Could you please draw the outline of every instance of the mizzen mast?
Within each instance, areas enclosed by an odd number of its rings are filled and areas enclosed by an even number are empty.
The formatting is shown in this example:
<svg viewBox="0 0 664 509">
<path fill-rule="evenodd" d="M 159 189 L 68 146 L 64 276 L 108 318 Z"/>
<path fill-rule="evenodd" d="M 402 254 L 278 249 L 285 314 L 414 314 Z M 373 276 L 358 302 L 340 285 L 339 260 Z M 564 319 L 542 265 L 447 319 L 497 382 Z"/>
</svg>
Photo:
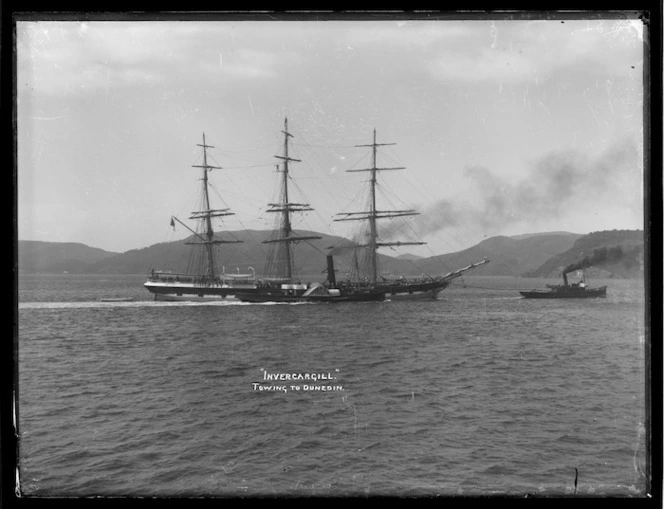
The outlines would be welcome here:
<svg viewBox="0 0 664 509">
<path fill-rule="evenodd" d="M 426 244 L 423 242 L 378 242 L 379 237 L 377 229 L 377 220 L 396 217 L 418 215 L 419 213 L 412 209 L 402 210 L 383 211 L 377 209 L 376 200 L 377 172 L 384 171 L 403 170 L 405 167 L 381 168 L 377 167 L 377 148 L 381 146 L 396 145 L 396 143 L 376 143 L 376 131 L 374 128 L 373 133 L 373 143 L 368 145 L 356 145 L 356 147 L 368 147 L 372 148 L 372 164 L 371 168 L 361 169 L 350 169 L 345 171 L 350 172 L 370 172 L 370 198 L 369 211 L 341 213 L 336 215 L 345 217 L 334 219 L 334 221 L 343 221 L 368 220 L 369 224 L 369 240 L 367 244 L 363 244 L 358 247 L 367 247 L 369 251 L 370 274 L 371 282 L 375 284 L 378 279 L 377 248 L 387 246 L 418 245 Z"/>
<path fill-rule="evenodd" d="M 289 201 L 288 183 L 289 177 L 289 162 L 301 162 L 301 160 L 289 157 L 289 138 L 294 137 L 288 130 L 288 121 L 285 117 L 284 126 L 284 143 L 283 156 L 276 155 L 275 157 L 283 162 L 280 171 L 277 164 L 277 170 L 282 172 L 280 199 L 280 203 L 268 203 L 267 213 L 281 213 L 277 237 L 262 242 L 266 244 L 279 244 L 277 260 L 268 260 L 268 264 L 279 263 L 280 267 L 276 267 L 277 275 L 280 279 L 292 280 L 294 272 L 294 259 L 291 244 L 302 241 L 322 239 L 320 236 L 301 236 L 295 235 L 292 229 L 291 218 L 291 213 L 315 210 L 307 203 L 295 203 Z M 268 266 L 268 273 L 273 272 Z"/>
</svg>

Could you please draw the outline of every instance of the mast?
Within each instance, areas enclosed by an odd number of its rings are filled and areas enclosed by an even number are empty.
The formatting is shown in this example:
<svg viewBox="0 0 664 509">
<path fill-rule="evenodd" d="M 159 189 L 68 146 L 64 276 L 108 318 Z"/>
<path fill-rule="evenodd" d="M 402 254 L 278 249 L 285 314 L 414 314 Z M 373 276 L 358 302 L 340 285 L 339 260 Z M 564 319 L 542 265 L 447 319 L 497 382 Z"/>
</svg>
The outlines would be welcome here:
<svg viewBox="0 0 664 509">
<path fill-rule="evenodd" d="M 212 224 L 212 218 L 226 216 L 235 214 L 227 208 L 223 209 L 210 209 L 208 172 L 214 169 L 221 169 L 221 167 L 208 164 L 207 157 L 207 149 L 215 147 L 206 144 L 205 132 L 203 134 L 203 143 L 196 145 L 203 148 L 203 165 L 191 165 L 193 167 L 202 169 L 202 179 L 203 210 L 192 212 L 189 219 L 203 221 L 205 227 L 204 236 L 194 232 L 199 240 L 197 241 L 186 242 L 186 244 L 201 245 L 205 247 L 207 257 L 206 270 L 204 276 L 211 279 L 215 277 L 216 271 L 215 266 L 213 246 L 218 244 L 229 243 L 238 243 L 243 242 L 238 240 L 219 240 L 214 238 L 215 233 Z"/>
<path fill-rule="evenodd" d="M 370 191 L 371 195 L 369 224 L 370 228 L 370 236 L 369 247 L 371 259 L 371 280 L 374 284 L 377 280 L 377 236 L 376 213 L 376 180 L 377 168 L 376 170 L 377 158 L 376 131 L 374 128 L 373 132 L 372 157 L 372 166 L 370 170 Z"/>
<path fill-rule="evenodd" d="M 368 220 L 369 226 L 369 240 L 367 244 L 360 245 L 359 247 L 367 247 L 369 252 L 369 275 L 372 283 L 375 284 L 378 279 L 377 249 L 382 246 L 421 245 L 425 242 L 378 242 L 379 237 L 377 227 L 377 220 L 381 219 L 405 216 L 418 215 L 419 213 L 411 209 L 405 210 L 382 211 L 377 209 L 376 198 L 377 174 L 380 171 L 403 170 L 405 167 L 381 168 L 377 167 L 377 147 L 381 146 L 396 145 L 396 143 L 376 143 L 376 128 L 373 131 L 373 143 L 368 145 L 356 145 L 356 147 L 370 147 L 372 150 L 372 164 L 370 168 L 362 169 L 355 169 L 345 170 L 348 172 L 370 172 L 370 200 L 369 211 L 341 213 L 336 215 L 341 215 L 346 217 L 334 219 L 334 221 L 343 221 Z"/>
<path fill-rule="evenodd" d="M 276 213 L 281 213 L 278 231 L 279 237 L 262 242 L 268 244 L 278 243 L 281 247 L 280 251 L 283 256 L 278 256 L 283 262 L 283 266 L 278 268 L 279 276 L 287 280 L 292 280 L 294 272 L 294 261 L 292 244 L 300 241 L 321 239 L 321 236 L 300 236 L 294 235 L 292 228 L 290 215 L 294 212 L 301 212 L 315 210 L 307 203 L 293 203 L 289 201 L 288 189 L 289 167 L 289 162 L 302 162 L 298 159 L 289 157 L 289 138 L 294 137 L 288 130 L 288 122 L 285 117 L 283 132 L 284 136 L 284 141 L 283 156 L 274 156 L 278 159 L 282 160 L 281 199 L 280 203 L 272 203 L 268 204 L 267 212 Z M 279 171 L 279 165 L 277 164 L 277 171 Z"/>
</svg>

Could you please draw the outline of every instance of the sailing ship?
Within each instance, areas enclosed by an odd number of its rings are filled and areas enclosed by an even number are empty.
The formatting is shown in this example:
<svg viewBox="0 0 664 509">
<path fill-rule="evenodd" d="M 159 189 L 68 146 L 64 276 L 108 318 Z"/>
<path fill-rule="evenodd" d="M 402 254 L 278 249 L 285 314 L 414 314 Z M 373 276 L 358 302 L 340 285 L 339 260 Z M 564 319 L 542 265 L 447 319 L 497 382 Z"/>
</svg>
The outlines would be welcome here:
<svg viewBox="0 0 664 509">
<path fill-rule="evenodd" d="M 345 170 L 349 172 L 369 172 L 369 210 L 364 211 L 339 213 L 334 221 L 366 221 L 369 229 L 365 232 L 368 242 L 354 245 L 353 262 L 346 281 L 341 284 L 341 288 L 371 289 L 385 293 L 390 300 L 415 299 L 436 299 L 439 293 L 450 285 L 452 281 L 467 271 L 489 262 L 485 259 L 458 270 L 439 276 L 424 274 L 417 278 L 401 278 L 391 280 L 384 276 L 379 277 L 378 252 L 379 247 L 396 247 L 410 245 L 424 245 L 426 242 L 413 242 L 395 241 L 389 242 L 379 241 L 378 220 L 418 215 L 417 211 L 412 209 L 400 210 L 382 210 L 378 208 L 376 198 L 377 178 L 378 172 L 387 171 L 404 170 L 404 167 L 377 167 L 377 151 L 379 147 L 396 144 L 394 143 L 376 143 L 376 130 L 373 129 L 373 143 L 366 145 L 356 145 L 356 147 L 372 148 L 372 164 L 370 168 Z"/>
<path fill-rule="evenodd" d="M 563 298 L 567 299 L 574 298 L 605 298 L 607 287 L 603 286 L 596 288 L 591 288 L 586 283 L 585 274 L 582 270 L 580 280 L 569 284 L 566 271 L 562 273 L 563 281 L 563 285 L 546 285 L 548 289 L 544 290 L 536 289 L 528 291 L 519 291 L 524 298 L 537 299 L 558 299 Z"/>
<path fill-rule="evenodd" d="M 202 148 L 203 160 L 201 165 L 191 165 L 202 170 L 200 210 L 192 212 L 189 218 L 197 223 L 193 229 L 175 216 L 171 216 L 171 226 L 175 226 L 176 221 L 193 234 L 184 244 L 192 246 L 187 272 L 183 273 L 174 273 L 170 271 L 158 271 L 152 268 L 144 287 L 154 295 L 155 300 L 199 300 L 222 299 L 233 295 L 238 291 L 249 293 L 256 290 L 257 283 L 254 269 L 249 266 L 250 273 L 225 273 L 224 267 L 219 274 L 216 259 L 216 249 L 223 244 L 239 243 L 243 241 L 218 238 L 214 230 L 212 220 L 235 214 L 229 208 L 213 209 L 210 204 L 209 187 L 209 172 L 222 167 L 209 165 L 207 150 L 215 147 L 206 143 L 205 132 L 201 143 L 196 145 Z"/>
<path fill-rule="evenodd" d="M 338 302 L 384 300 L 385 296 L 384 292 L 371 288 L 337 288 L 334 276 L 333 260 L 328 257 L 328 279 L 324 284 L 318 283 L 313 284 L 303 283 L 296 277 L 295 262 L 295 245 L 300 242 L 318 240 L 322 237 L 314 235 L 300 235 L 292 229 L 291 214 L 315 210 L 307 203 L 298 203 L 290 201 L 289 192 L 289 163 L 302 161 L 289 156 L 289 140 L 294 136 L 288 130 L 288 119 L 284 119 L 284 139 L 283 156 L 274 156 L 281 161 L 281 165 L 277 165 L 277 171 L 281 172 L 280 195 L 278 202 L 268 204 L 267 212 L 277 214 L 276 226 L 271 237 L 262 243 L 269 245 L 264 276 L 259 280 L 256 288 L 246 292 L 242 291 L 235 294 L 236 298 L 244 302 L 284 302 L 288 303 L 303 302 Z"/>
</svg>

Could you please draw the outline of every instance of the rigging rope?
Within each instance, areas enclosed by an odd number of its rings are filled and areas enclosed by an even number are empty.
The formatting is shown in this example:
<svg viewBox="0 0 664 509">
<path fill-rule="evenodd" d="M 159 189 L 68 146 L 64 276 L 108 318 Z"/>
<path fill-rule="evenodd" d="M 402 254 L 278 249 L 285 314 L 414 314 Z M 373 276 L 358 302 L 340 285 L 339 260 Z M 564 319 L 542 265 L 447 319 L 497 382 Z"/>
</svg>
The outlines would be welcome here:
<svg viewBox="0 0 664 509">
<path fill-rule="evenodd" d="M 304 146 L 322 148 L 355 148 L 355 145 L 335 145 L 331 144 L 329 145 L 315 144 L 311 144 L 307 142 L 307 145 L 294 142 L 292 142 L 291 145 L 296 146 Z M 303 139 L 303 135 L 300 133 L 297 135 Z"/>
<path fill-rule="evenodd" d="M 452 218 L 446 217 L 446 224 L 459 230 L 458 235 L 451 232 L 447 231 L 447 235 L 453 239 L 460 245 L 466 244 L 469 245 L 477 244 L 476 239 L 469 235 L 469 232 L 466 230 Z M 410 173 L 406 171 L 404 182 L 412 187 L 418 195 L 428 196 L 433 201 L 430 203 L 440 203 L 442 199 L 438 196 L 434 196 L 430 191 L 431 187 L 423 186 L 421 182 L 417 180 L 413 180 Z M 398 156 L 393 153 L 394 148 L 388 146 L 382 153 L 390 160 L 395 162 L 397 166 L 405 166 L 401 161 Z M 432 221 L 430 215 L 422 215 L 424 221 L 432 227 L 432 231 L 442 230 L 436 222 Z M 444 237 L 439 239 L 451 249 L 455 248 L 448 243 L 444 241 Z"/>
<path fill-rule="evenodd" d="M 256 164 L 252 165 L 238 166 L 226 166 L 222 168 L 226 169 L 243 169 L 250 168 L 274 166 L 274 162 L 269 162 L 271 163 Z"/>
<path fill-rule="evenodd" d="M 311 153 L 313 157 L 307 161 L 310 167 L 316 168 L 319 170 L 319 174 L 322 170 L 322 175 L 311 177 L 298 177 L 298 179 L 307 178 L 316 178 L 318 181 L 322 178 L 326 179 L 330 179 L 331 177 L 328 173 L 324 171 L 323 165 L 320 161 L 317 153 L 312 150 Z M 337 206 L 338 209 L 340 206 L 334 193 L 329 193 L 329 186 L 323 186 Z M 300 151 L 294 148 L 294 154 L 298 155 L 298 159 L 305 160 L 305 158 L 299 155 Z M 307 143 L 309 143 L 303 135 L 298 133 L 298 136 L 303 138 Z M 299 192 L 304 196 L 305 196 L 301 189 L 295 184 Z M 327 224 L 327 221 L 323 220 L 319 215 L 324 224 Z M 312 161 L 316 164 L 312 164 L 308 161 Z M 343 182 L 340 183 L 344 186 Z"/>
<path fill-rule="evenodd" d="M 490 287 L 470 285 L 451 282 L 448 284 L 451 286 L 459 286 L 465 288 L 483 289 L 487 290 L 508 291 L 512 292 L 517 291 L 522 291 L 530 290 L 533 288 L 506 288 Z"/>
</svg>

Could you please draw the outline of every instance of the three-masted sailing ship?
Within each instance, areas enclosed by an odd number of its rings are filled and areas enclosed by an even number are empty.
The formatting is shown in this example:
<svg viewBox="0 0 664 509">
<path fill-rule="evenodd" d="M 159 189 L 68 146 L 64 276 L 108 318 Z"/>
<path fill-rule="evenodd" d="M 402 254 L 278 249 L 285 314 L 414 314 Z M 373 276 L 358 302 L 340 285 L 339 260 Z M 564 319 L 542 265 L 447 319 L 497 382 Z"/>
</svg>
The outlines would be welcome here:
<svg viewBox="0 0 664 509">
<path fill-rule="evenodd" d="M 379 247 L 415 245 L 422 245 L 426 242 L 394 241 L 381 241 L 378 228 L 378 220 L 418 215 L 415 209 L 397 210 L 382 210 L 378 208 L 376 198 L 377 178 L 378 172 L 401 170 L 405 167 L 377 167 L 377 153 L 378 147 L 396 144 L 394 143 L 376 143 L 376 129 L 373 130 L 373 143 L 366 145 L 357 145 L 356 147 L 369 147 L 372 151 L 372 164 L 370 168 L 345 170 L 349 172 L 369 172 L 369 210 L 340 213 L 334 221 L 366 221 L 369 230 L 364 233 L 368 242 L 355 244 L 353 256 L 354 262 L 349 273 L 348 279 L 340 284 L 340 288 L 372 289 L 384 293 L 389 300 L 410 299 L 436 299 L 439 293 L 449 285 L 453 279 L 461 276 L 465 272 L 490 261 L 486 259 L 445 275 L 435 276 L 424 274 L 417 278 L 409 278 L 390 279 L 379 274 L 378 251 Z"/>
<path fill-rule="evenodd" d="M 249 267 L 250 273 L 226 273 L 224 269 L 219 273 L 216 250 L 220 244 L 238 243 L 243 241 L 218 238 L 211 220 L 235 214 L 229 208 L 211 209 L 209 190 L 209 172 L 222 167 L 209 165 L 207 151 L 214 146 L 207 145 L 204 133 L 202 142 L 203 164 L 192 166 L 202 170 L 201 203 L 198 210 L 191 213 L 190 220 L 196 221 L 196 228 L 191 228 L 177 217 L 171 216 L 171 226 L 178 222 L 193 234 L 185 243 L 193 248 L 187 272 L 181 273 L 151 270 L 144 286 L 159 300 L 217 299 L 232 296 L 244 302 L 341 302 L 434 298 L 455 279 L 471 269 L 488 262 L 486 259 L 445 275 L 435 276 L 424 274 L 417 278 L 389 279 L 379 273 L 378 248 L 389 246 L 422 245 L 426 242 L 381 241 L 378 229 L 379 220 L 419 214 L 414 210 L 382 210 L 378 208 L 376 198 L 377 176 L 380 171 L 401 170 L 406 168 L 382 168 L 377 166 L 377 148 L 395 143 L 377 143 L 375 129 L 372 144 L 357 146 L 372 148 L 372 164 L 370 168 L 346 170 L 350 172 L 369 172 L 369 211 L 339 213 L 335 221 L 366 221 L 368 226 L 367 241 L 353 246 L 355 263 L 346 280 L 338 281 L 336 277 L 333 256 L 327 255 L 327 279 L 321 283 L 302 283 L 296 274 L 295 247 L 297 243 L 319 240 L 321 236 L 296 233 L 292 227 L 291 214 L 315 210 L 308 204 L 291 201 L 289 194 L 290 163 L 302 161 L 289 156 L 289 142 L 293 135 L 289 132 L 287 117 L 284 121 L 283 155 L 275 156 L 279 161 L 277 169 L 281 174 L 278 202 L 268 204 L 267 212 L 276 214 L 276 223 L 272 236 L 263 242 L 269 247 L 263 277 L 257 279 L 254 269 Z"/>
<path fill-rule="evenodd" d="M 295 244 L 305 241 L 320 240 L 320 236 L 299 234 L 292 229 L 291 214 L 315 210 L 307 203 L 298 203 L 290 201 L 289 192 L 289 163 L 302 161 L 289 156 L 289 139 L 294 136 L 288 130 L 288 122 L 287 117 L 284 121 L 284 138 L 283 155 L 275 156 L 282 163 L 276 167 L 281 174 L 279 202 L 268 204 L 267 212 L 277 214 L 276 226 L 271 237 L 263 242 L 269 247 L 264 274 L 255 290 L 248 292 L 239 292 L 234 295 L 238 299 L 245 302 L 334 302 L 384 300 L 384 292 L 371 288 L 363 288 L 349 287 L 345 289 L 337 288 L 332 258 L 328 256 L 328 278 L 325 284 L 319 283 L 310 284 L 301 282 L 296 275 L 295 262 Z"/>
<path fill-rule="evenodd" d="M 222 167 L 209 165 L 207 150 L 214 147 L 206 143 L 204 132 L 202 143 L 196 145 L 202 148 L 203 160 L 202 165 L 191 165 L 202 170 L 200 210 L 192 212 L 189 219 L 195 221 L 195 227 L 191 228 L 184 222 L 175 216 L 171 216 L 171 226 L 175 227 L 175 222 L 179 223 L 193 234 L 184 244 L 192 246 L 187 269 L 185 273 L 176 273 L 152 269 L 148 275 L 148 280 L 143 286 L 154 295 L 155 300 L 179 300 L 222 299 L 233 295 L 240 290 L 246 294 L 256 290 L 256 278 L 254 269 L 249 267 L 250 273 L 225 273 L 224 269 L 219 273 L 216 252 L 218 247 L 223 244 L 239 243 L 243 241 L 218 238 L 213 226 L 213 219 L 233 215 L 229 208 L 211 209 L 209 190 L 209 172 Z"/>
</svg>

